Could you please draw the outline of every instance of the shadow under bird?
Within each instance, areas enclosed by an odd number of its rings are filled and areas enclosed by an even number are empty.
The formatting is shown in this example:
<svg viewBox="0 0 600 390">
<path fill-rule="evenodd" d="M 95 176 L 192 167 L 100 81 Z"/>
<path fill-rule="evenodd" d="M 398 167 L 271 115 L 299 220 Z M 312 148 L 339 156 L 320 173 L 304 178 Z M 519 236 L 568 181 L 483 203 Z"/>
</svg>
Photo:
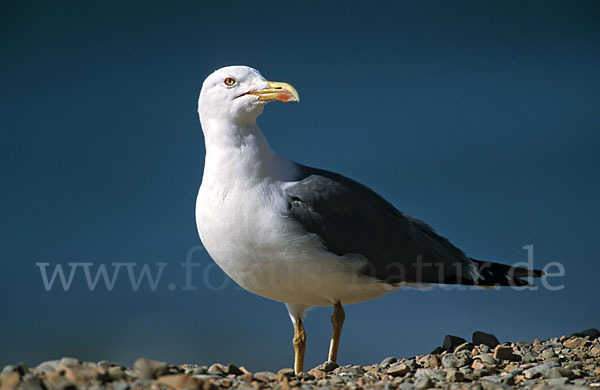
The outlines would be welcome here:
<svg viewBox="0 0 600 390">
<path fill-rule="evenodd" d="M 405 286 L 426 286 L 438 284 L 460 284 L 484 287 L 528 285 L 526 278 L 542 276 L 542 272 L 472 259 L 425 223 L 399 211 L 390 203 L 369 188 L 340 174 L 301 165 L 275 152 L 255 122 L 267 103 L 274 101 L 299 102 L 297 90 L 287 83 L 267 81 L 257 70 L 244 66 L 230 66 L 217 70 L 205 79 L 199 97 L 198 110 L 205 141 L 206 153 L 203 177 L 196 204 L 196 218 L 199 235 L 208 253 L 227 275 L 245 289 L 261 296 L 285 303 L 294 327 L 295 373 L 303 372 L 306 336 L 303 325 L 304 313 L 312 306 L 333 306 L 332 331 L 328 360 L 336 362 L 341 332 L 345 317 L 342 305 L 370 300 Z"/>
</svg>

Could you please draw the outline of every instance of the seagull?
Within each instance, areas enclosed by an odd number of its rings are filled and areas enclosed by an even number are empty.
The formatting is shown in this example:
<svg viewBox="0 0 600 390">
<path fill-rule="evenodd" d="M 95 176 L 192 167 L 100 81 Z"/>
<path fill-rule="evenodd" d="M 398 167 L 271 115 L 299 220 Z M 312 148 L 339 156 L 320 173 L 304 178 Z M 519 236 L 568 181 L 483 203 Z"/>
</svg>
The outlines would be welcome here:
<svg viewBox="0 0 600 390">
<path fill-rule="evenodd" d="M 231 279 L 250 292 L 285 304 L 293 324 L 294 370 L 296 374 L 303 372 L 306 338 L 303 322 L 307 309 L 316 306 L 333 306 L 332 327 L 328 361 L 336 362 L 345 314 L 343 306 L 373 299 L 406 286 L 420 288 L 442 284 L 455 284 L 488 287 L 530 285 L 528 278 L 542 276 L 543 272 L 470 258 L 425 223 L 400 211 L 370 188 L 340 174 L 303 165 L 286 158 L 272 149 L 256 122 L 268 102 L 299 102 L 298 91 L 288 83 L 267 81 L 257 70 L 246 66 L 228 66 L 215 71 L 204 80 L 198 102 L 198 112 L 204 136 L 206 153 L 203 176 L 196 203 L 196 221 L 200 238 L 210 256 Z"/>
</svg>

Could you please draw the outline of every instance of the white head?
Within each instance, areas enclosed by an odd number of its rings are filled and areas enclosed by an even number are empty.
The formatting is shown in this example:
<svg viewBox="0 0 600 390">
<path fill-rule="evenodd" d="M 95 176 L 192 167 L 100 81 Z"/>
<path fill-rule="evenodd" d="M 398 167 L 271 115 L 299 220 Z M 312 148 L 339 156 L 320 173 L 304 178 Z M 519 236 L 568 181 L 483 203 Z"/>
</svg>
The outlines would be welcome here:
<svg viewBox="0 0 600 390">
<path fill-rule="evenodd" d="M 205 132 L 207 123 L 214 120 L 231 124 L 254 124 L 257 117 L 261 114 L 266 103 L 277 100 L 285 102 L 299 101 L 298 93 L 292 86 L 286 83 L 269 82 L 255 69 L 245 66 L 229 66 L 217 70 L 207 77 L 203 84 L 198 103 L 198 112 Z"/>
</svg>

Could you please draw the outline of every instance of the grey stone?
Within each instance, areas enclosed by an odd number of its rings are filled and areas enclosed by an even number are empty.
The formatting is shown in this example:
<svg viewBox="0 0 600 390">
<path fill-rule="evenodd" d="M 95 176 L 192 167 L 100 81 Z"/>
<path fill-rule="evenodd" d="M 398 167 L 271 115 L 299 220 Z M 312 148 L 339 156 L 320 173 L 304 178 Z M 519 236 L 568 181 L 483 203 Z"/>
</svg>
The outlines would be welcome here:
<svg viewBox="0 0 600 390">
<path fill-rule="evenodd" d="M 67 366 L 74 366 L 82 364 L 80 363 L 82 362 L 78 359 L 69 357 L 64 357 L 60 359 L 60 364 Z"/>
<path fill-rule="evenodd" d="M 496 359 L 492 356 L 490 354 L 484 353 L 482 354 L 480 354 L 474 357 L 474 359 L 480 359 L 482 362 L 490 364 L 495 365 L 498 363 Z"/>
<path fill-rule="evenodd" d="M 476 378 L 484 377 L 490 375 L 490 374 L 489 370 L 485 369 L 475 369 L 474 371 L 473 369 L 472 375 Z"/>
<path fill-rule="evenodd" d="M 207 372 L 210 374 L 217 375 L 221 375 L 226 374 L 226 369 L 223 365 L 218 363 L 214 363 L 208 368 Z"/>
<path fill-rule="evenodd" d="M 506 375 L 493 375 L 485 376 L 480 379 L 483 381 L 489 381 L 491 382 L 505 384 L 511 386 L 514 384 L 514 375 L 510 374 Z"/>
<path fill-rule="evenodd" d="M 463 351 L 470 351 L 472 350 L 474 346 L 473 343 L 467 342 L 464 343 L 460 345 L 455 348 L 454 353 L 457 353 Z"/>
<path fill-rule="evenodd" d="M 401 376 L 405 375 L 410 372 L 410 369 L 406 364 L 397 362 L 391 365 L 390 365 L 386 372 L 388 375 L 397 376 Z"/>
<path fill-rule="evenodd" d="M 446 335 L 445 337 L 441 348 L 444 350 L 449 351 L 454 351 L 456 347 L 466 342 L 466 340 L 458 336 Z"/>
<path fill-rule="evenodd" d="M 537 355 L 535 352 L 531 351 L 526 351 L 526 352 L 522 354 L 522 361 L 523 363 L 527 363 L 536 361 L 537 357 Z"/>
<path fill-rule="evenodd" d="M 401 390 L 411 390 L 415 389 L 415 387 L 413 383 L 408 382 L 404 382 L 400 384 L 398 388 Z"/>
<path fill-rule="evenodd" d="M 475 345 L 480 345 L 482 344 L 487 346 L 491 348 L 495 348 L 499 343 L 498 339 L 492 334 L 487 333 L 480 331 L 475 331 L 472 336 L 472 340 Z"/>
<path fill-rule="evenodd" d="M 448 369 L 446 373 L 446 380 L 449 382 L 460 382 L 464 381 L 465 377 L 464 373 L 456 369 L 452 368 L 453 369 Z"/>
<path fill-rule="evenodd" d="M 135 361 L 134 366 L 134 371 L 139 379 L 154 379 L 162 375 L 165 375 L 169 373 L 168 365 L 164 362 L 156 361 L 144 358 L 140 358 Z"/>
<path fill-rule="evenodd" d="M 392 364 L 397 362 L 397 358 L 393 357 L 388 357 L 381 361 L 380 365 L 381 367 L 385 367 Z"/>
<path fill-rule="evenodd" d="M 533 379 L 537 377 L 538 376 L 543 375 L 553 368 L 559 366 L 558 362 L 554 361 L 550 361 L 536 366 L 528 369 L 523 372 L 523 374 L 526 378 L 527 379 Z"/>
<path fill-rule="evenodd" d="M 558 378 L 553 378 L 549 380 L 548 381 L 548 385 L 552 387 L 557 386 L 562 386 L 568 383 L 569 381 L 569 379 L 565 377 L 562 377 Z"/>
<path fill-rule="evenodd" d="M 442 364 L 444 368 L 459 368 L 464 366 L 468 364 L 469 362 L 467 358 L 453 353 L 448 353 L 442 356 Z"/>
<path fill-rule="evenodd" d="M 444 381 L 446 376 L 446 375 L 445 371 L 437 369 L 420 368 L 416 370 L 415 377 L 415 378 L 426 377 L 436 381 Z"/>
<path fill-rule="evenodd" d="M 552 349 L 545 349 L 541 354 L 542 359 L 547 360 L 545 359 L 550 359 L 554 357 L 556 357 L 556 355 Z"/>
<path fill-rule="evenodd" d="M 198 379 L 202 381 L 215 380 L 219 380 L 223 378 L 222 376 L 209 374 L 202 374 L 198 375 L 194 375 L 194 378 Z"/>
<path fill-rule="evenodd" d="M 432 382 L 430 378 L 425 376 L 424 377 L 420 377 L 415 380 L 414 384 L 414 388 L 417 389 L 424 389 L 428 388 L 432 386 Z"/>
<path fill-rule="evenodd" d="M 339 367 L 335 362 L 331 361 L 327 361 L 314 368 L 324 371 L 324 372 L 328 373 L 334 370 Z"/>
<path fill-rule="evenodd" d="M 345 372 L 356 376 L 364 374 L 365 370 L 360 366 L 354 366 L 347 368 L 344 370 Z"/>
<path fill-rule="evenodd" d="M 562 367 L 555 367 L 543 374 L 548 378 L 560 378 L 565 377 L 571 379 L 575 377 L 574 373 L 570 369 Z"/>
<path fill-rule="evenodd" d="M 113 390 L 126 390 L 130 388 L 128 383 L 124 382 L 112 382 L 112 386 Z"/>
<path fill-rule="evenodd" d="M 208 372 L 208 370 L 206 366 L 200 366 L 194 368 L 191 373 L 193 375 L 200 375 L 207 374 Z"/>
<path fill-rule="evenodd" d="M 263 372 L 258 372 L 254 374 L 254 377 L 262 377 L 266 378 L 270 381 L 271 381 L 275 380 L 276 374 L 272 372 L 266 371 L 261 371 Z"/>
</svg>

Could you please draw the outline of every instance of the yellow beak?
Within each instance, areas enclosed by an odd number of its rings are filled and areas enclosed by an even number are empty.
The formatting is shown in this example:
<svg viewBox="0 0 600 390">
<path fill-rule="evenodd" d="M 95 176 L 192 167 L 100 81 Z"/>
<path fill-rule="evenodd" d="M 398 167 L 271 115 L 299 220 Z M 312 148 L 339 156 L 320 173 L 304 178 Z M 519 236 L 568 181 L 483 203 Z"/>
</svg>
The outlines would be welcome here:
<svg viewBox="0 0 600 390">
<path fill-rule="evenodd" d="M 248 92 L 250 94 L 258 96 L 259 100 L 264 101 L 271 101 L 278 100 L 284 102 L 299 102 L 299 97 L 298 93 L 294 87 L 287 83 L 281 82 L 274 82 L 268 81 L 269 88 L 258 90 Z"/>
</svg>

